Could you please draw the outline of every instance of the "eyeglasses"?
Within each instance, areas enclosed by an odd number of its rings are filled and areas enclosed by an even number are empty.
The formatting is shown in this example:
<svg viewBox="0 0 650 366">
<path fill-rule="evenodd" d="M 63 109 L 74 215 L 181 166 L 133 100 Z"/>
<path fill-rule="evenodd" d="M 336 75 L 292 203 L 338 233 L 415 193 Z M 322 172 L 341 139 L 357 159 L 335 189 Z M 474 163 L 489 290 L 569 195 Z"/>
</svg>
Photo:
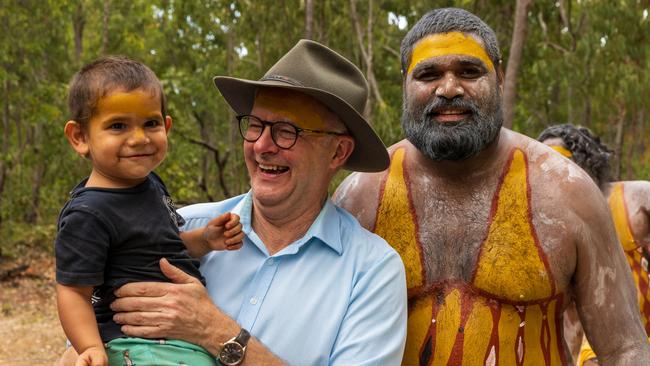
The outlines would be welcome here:
<svg viewBox="0 0 650 366">
<path fill-rule="evenodd" d="M 271 137 L 276 146 L 283 149 L 289 149 L 294 146 L 300 133 L 305 132 L 317 134 L 342 135 L 346 135 L 346 133 L 308 129 L 298 127 L 288 122 L 277 122 L 265 121 L 253 115 L 242 115 L 236 117 L 239 123 L 239 127 L 240 133 L 244 140 L 248 142 L 256 142 L 262 135 L 266 126 L 270 126 Z"/>
</svg>

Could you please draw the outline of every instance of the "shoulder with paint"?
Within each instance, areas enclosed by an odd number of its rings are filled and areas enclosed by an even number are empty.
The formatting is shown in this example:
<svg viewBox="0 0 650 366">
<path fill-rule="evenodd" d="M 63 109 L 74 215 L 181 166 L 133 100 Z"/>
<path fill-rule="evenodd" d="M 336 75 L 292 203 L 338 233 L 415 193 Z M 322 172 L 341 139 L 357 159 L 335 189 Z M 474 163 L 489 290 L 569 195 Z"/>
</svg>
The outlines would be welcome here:
<svg viewBox="0 0 650 366">
<path fill-rule="evenodd" d="M 624 185 L 626 192 L 626 199 L 636 202 L 640 206 L 644 207 L 646 211 L 650 211 L 650 181 L 640 180 L 630 181 L 616 182 Z"/>
<path fill-rule="evenodd" d="M 520 150 L 525 158 L 532 203 L 536 212 L 564 216 L 565 219 L 589 219 L 596 212 L 607 212 L 606 201 L 597 185 L 589 175 L 575 163 L 547 146 L 527 136 L 508 130 L 507 138 L 512 146 L 511 150 Z"/>
</svg>

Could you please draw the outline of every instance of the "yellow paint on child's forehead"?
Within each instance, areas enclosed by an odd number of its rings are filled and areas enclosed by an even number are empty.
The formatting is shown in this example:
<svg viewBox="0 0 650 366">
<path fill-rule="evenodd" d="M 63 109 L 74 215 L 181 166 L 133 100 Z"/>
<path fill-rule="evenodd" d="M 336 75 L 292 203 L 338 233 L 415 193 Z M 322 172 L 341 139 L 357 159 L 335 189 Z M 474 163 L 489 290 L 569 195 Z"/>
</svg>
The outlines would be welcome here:
<svg viewBox="0 0 650 366">
<path fill-rule="evenodd" d="M 562 155 L 568 158 L 572 158 L 572 154 L 571 151 L 562 146 L 556 145 L 550 145 L 550 147 L 554 150 L 558 152 Z"/>
<path fill-rule="evenodd" d="M 149 117 L 153 115 L 161 113 L 161 97 L 143 89 L 138 89 L 127 92 L 121 91 L 113 92 L 99 99 L 97 105 L 97 109 L 100 113 L 123 114 L 130 114 L 134 113 L 139 116 Z"/>
<path fill-rule="evenodd" d="M 407 74 L 411 72 L 414 67 L 421 62 L 429 58 L 451 55 L 464 55 L 474 57 L 479 59 L 493 72 L 494 66 L 490 58 L 481 44 L 476 39 L 469 35 L 466 35 L 460 32 L 448 32 L 450 33 L 434 34 L 425 37 L 418 41 L 414 46 L 411 58 L 411 62 L 407 70 Z"/>
<path fill-rule="evenodd" d="M 255 106 L 264 108 L 286 117 L 287 121 L 292 123 L 299 127 L 317 130 L 321 130 L 325 129 L 326 125 L 322 115 L 317 112 L 323 109 L 314 99 L 304 94 L 296 92 L 284 91 L 278 92 L 278 89 L 270 89 L 264 88 L 258 90 L 255 100 Z"/>
</svg>

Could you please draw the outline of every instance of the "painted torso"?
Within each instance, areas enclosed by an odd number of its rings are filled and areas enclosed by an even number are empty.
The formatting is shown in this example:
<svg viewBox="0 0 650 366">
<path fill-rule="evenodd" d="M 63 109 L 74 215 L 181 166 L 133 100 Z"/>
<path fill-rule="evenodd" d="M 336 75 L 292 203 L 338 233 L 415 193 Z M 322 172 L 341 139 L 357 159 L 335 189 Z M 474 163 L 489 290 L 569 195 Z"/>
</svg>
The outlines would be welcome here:
<svg viewBox="0 0 650 366">
<path fill-rule="evenodd" d="M 392 162 L 382 190 L 376 221 L 375 230 L 399 251 L 407 268 L 407 282 L 410 300 L 409 330 L 404 365 L 545 365 L 565 365 L 561 329 L 562 294 L 556 292 L 553 276 L 548 267 L 546 256 L 540 246 L 531 219 L 526 155 L 519 148 L 513 151 L 501 178 L 486 221 L 487 235 L 480 240 L 476 264 L 465 263 L 471 269 L 471 276 L 439 281 L 426 266 L 436 254 L 437 234 L 415 228 L 419 223 L 432 221 L 418 219 L 418 210 L 414 208 L 413 190 L 408 169 L 404 164 L 406 151 L 403 147 L 393 151 Z M 466 244 L 475 247 L 479 238 L 469 230 L 466 239 L 473 239 L 475 243 L 456 243 L 457 251 Z M 395 230 L 394 217 L 400 217 L 401 230 Z M 428 203 L 426 199 L 414 202 Z M 421 212 L 426 217 L 431 213 Z"/>
<path fill-rule="evenodd" d="M 635 238 L 634 231 L 644 231 L 637 229 L 645 223 L 639 222 L 646 213 L 639 213 L 640 218 L 633 217 L 638 210 L 634 207 L 628 207 L 629 204 L 634 204 L 626 194 L 626 182 L 618 182 L 612 184 L 608 199 L 608 203 L 611 211 L 619 241 L 623 248 L 626 258 L 631 269 L 634 281 L 638 291 L 638 302 L 643 324 L 647 334 L 650 335 L 650 279 L 648 269 L 648 248 L 643 245 L 642 241 Z M 632 223 L 633 220 L 637 221 L 635 227 Z M 635 233 L 639 236 L 644 237 L 639 233 Z"/>
<path fill-rule="evenodd" d="M 539 192 L 540 184 L 531 184 L 531 168 L 534 181 L 546 175 L 539 167 L 549 163 L 547 154 L 531 157 L 527 149 L 515 146 L 507 149 L 498 170 L 477 178 L 477 184 L 443 182 L 432 174 L 414 156 L 418 151 L 408 142 L 400 142 L 391 148 L 391 165 L 388 170 L 375 176 L 351 177 L 337 193 L 339 202 L 357 216 L 361 222 L 383 237 L 400 253 L 406 268 L 409 303 L 408 337 L 403 365 L 570 365 L 565 348 L 562 332 L 562 314 L 570 297 L 568 290 L 575 261 L 574 248 L 569 245 L 571 235 L 561 231 L 567 225 L 558 209 L 556 191 Z M 359 198 L 360 193 L 377 199 Z M 541 186 L 551 186 L 546 181 Z"/>
</svg>

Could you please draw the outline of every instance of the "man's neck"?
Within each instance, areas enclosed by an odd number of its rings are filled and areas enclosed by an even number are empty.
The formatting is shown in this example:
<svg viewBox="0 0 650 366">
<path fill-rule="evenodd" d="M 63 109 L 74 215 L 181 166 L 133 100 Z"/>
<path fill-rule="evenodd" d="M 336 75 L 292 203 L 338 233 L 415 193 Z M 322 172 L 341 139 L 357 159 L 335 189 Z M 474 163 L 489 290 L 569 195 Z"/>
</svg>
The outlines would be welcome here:
<svg viewBox="0 0 650 366">
<path fill-rule="evenodd" d="M 305 235 L 323 208 L 327 195 L 318 201 L 306 202 L 298 206 L 288 207 L 284 204 L 271 207 L 262 205 L 253 198 L 252 220 L 251 224 L 256 233 L 265 245 L 270 256 L 278 252 Z"/>
</svg>

